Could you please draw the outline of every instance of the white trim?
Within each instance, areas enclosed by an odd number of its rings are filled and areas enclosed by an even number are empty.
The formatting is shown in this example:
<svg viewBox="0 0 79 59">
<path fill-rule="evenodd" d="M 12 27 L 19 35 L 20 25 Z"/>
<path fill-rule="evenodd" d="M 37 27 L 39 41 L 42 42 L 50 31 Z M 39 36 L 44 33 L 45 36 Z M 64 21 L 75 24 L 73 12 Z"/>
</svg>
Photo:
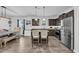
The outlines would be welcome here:
<svg viewBox="0 0 79 59">
<path fill-rule="evenodd" d="M 78 53 L 79 53 L 78 51 L 74 50 L 73 51 L 73 52 Z"/>
</svg>

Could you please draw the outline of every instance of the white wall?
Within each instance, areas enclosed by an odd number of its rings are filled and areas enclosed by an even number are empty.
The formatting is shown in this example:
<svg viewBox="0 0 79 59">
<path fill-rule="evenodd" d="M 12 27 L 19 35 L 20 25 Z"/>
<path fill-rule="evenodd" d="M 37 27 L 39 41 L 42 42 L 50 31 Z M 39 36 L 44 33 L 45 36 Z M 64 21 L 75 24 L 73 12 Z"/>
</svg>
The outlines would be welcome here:
<svg viewBox="0 0 79 59">
<path fill-rule="evenodd" d="M 8 17 L 6 18 L 2 18 L 1 16 L 3 16 L 5 16 L 4 15 L 6 13 L 3 13 L 3 15 L 2 15 L 2 11 L 2 7 L 0 6 L 0 26 L 1 29 L 5 29 L 10 30 L 10 27 L 8 21 L 9 21 Z"/>
<path fill-rule="evenodd" d="M 9 30 L 10 28 L 8 23 L 9 19 L 1 18 L 0 19 L 0 27 L 1 29 L 5 29 Z"/>
<path fill-rule="evenodd" d="M 77 6 L 75 7 L 73 7 L 69 9 L 64 11 L 64 13 L 69 11 L 73 9 L 74 9 L 74 52 L 77 52 L 78 54 L 79 50 L 79 7 Z M 62 32 L 62 34 L 63 34 L 63 33 Z"/>
<path fill-rule="evenodd" d="M 13 30 L 16 26 L 17 28 L 17 19 L 15 18 L 11 18 L 11 30 Z"/>
<path fill-rule="evenodd" d="M 75 38 L 74 36 L 75 39 L 74 42 L 74 52 L 79 52 L 79 7 L 74 7 L 75 12 L 74 13 L 74 32 L 75 30 L 74 34 Z"/>
</svg>

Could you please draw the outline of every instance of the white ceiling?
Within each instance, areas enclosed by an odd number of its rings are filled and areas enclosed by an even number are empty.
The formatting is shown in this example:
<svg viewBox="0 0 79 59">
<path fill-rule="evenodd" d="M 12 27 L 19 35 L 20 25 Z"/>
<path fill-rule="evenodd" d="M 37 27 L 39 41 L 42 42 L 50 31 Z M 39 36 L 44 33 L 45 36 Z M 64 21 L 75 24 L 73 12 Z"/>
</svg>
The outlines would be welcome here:
<svg viewBox="0 0 79 59">
<path fill-rule="evenodd" d="M 7 6 L 8 11 L 7 9 L 7 15 L 12 16 L 36 16 L 35 11 L 35 6 Z M 69 8 L 71 8 L 71 6 L 45 6 L 45 16 L 53 16 L 58 15 L 65 10 Z M 43 6 L 37 6 L 37 16 L 43 16 Z"/>
</svg>

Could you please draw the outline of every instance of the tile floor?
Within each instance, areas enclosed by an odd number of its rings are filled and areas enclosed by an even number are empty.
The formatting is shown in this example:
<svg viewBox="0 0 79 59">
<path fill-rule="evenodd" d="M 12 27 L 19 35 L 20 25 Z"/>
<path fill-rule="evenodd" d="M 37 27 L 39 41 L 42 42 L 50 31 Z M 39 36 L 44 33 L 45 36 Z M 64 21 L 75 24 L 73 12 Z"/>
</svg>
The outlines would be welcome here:
<svg viewBox="0 0 79 59">
<path fill-rule="evenodd" d="M 72 51 L 70 50 L 62 44 L 61 43 L 58 39 L 52 36 L 53 37 L 49 37 L 48 40 L 49 40 L 48 47 L 44 46 L 40 47 L 33 47 L 32 49 L 31 37 L 22 37 L 19 39 L 13 40 L 7 43 L 7 46 L 4 48 L 5 47 L 1 48 L 0 49 L 0 53 L 72 53 Z"/>
</svg>

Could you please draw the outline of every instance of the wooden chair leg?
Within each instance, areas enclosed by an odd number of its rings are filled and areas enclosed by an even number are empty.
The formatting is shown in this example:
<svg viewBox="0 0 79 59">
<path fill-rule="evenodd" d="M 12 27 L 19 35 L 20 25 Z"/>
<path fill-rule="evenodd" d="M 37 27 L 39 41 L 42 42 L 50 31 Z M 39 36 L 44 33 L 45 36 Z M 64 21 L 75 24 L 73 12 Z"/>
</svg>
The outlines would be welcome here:
<svg viewBox="0 0 79 59">
<path fill-rule="evenodd" d="M 33 47 L 33 39 L 32 41 L 32 49 Z"/>
<path fill-rule="evenodd" d="M 0 46 L 1 46 L 2 49 L 2 42 Z"/>
<path fill-rule="evenodd" d="M 32 47 L 33 49 L 33 45 L 32 43 Z"/>
<path fill-rule="evenodd" d="M 38 40 L 38 47 L 39 45 L 39 38 Z"/>
<path fill-rule="evenodd" d="M 42 48 L 42 37 L 41 39 L 41 42 L 40 43 Z"/>
<path fill-rule="evenodd" d="M 5 42 L 4 42 L 4 46 L 5 48 L 7 43 Z"/>
<path fill-rule="evenodd" d="M 1 44 L 1 49 L 2 47 L 2 42 Z"/>
<path fill-rule="evenodd" d="M 46 46 L 48 47 L 48 42 L 46 42 Z"/>
<path fill-rule="evenodd" d="M 33 37 L 31 38 L 32 40 L 32 49 L 33 47 Z"/>
</svg>

